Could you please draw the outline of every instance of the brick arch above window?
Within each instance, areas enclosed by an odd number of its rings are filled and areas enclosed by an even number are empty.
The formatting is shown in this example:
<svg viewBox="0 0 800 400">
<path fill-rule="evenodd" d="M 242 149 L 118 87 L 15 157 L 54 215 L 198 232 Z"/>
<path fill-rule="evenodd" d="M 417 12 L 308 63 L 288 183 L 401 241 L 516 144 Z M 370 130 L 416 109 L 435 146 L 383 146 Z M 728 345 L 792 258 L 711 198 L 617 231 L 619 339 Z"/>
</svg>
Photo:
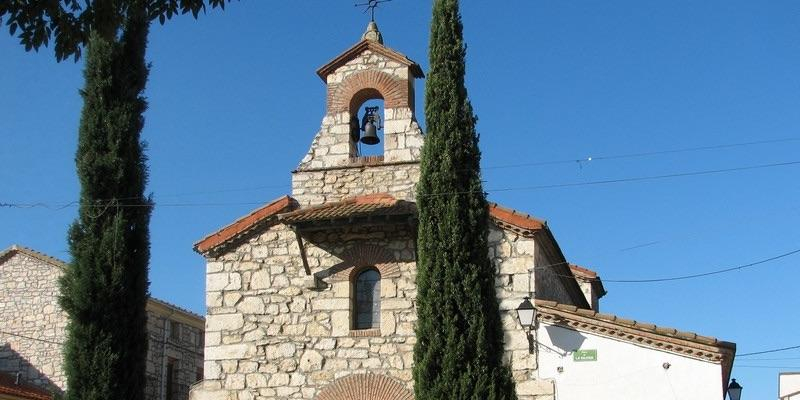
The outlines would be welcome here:
<svg viewBox="0 0 800 400">
<path fill-rule="evenodd" d="M 413 400 L 413 393 L 398 382 L 388 376 L 372 374 L 367 373 L 350 375 L 337 380 L 324 387 L 316 397 L 315 400 Z"/>
<path fill-rule="evenodd" d="M 351 74 L 340 84 L 328 88 L 328 113 L 348 112 L 353 113 L 367 100 L 382 98 L 384 102 L 384 108 L 410 107 L 410 85 L 408 81 L 384 72 L 376 70 L 367 70 Z"/>
<path fill-rule="evenodd" d="M 381 246 L 377 245 L 356 245 L 345 250 L 340 257 L 343 261 L 332 268 L 331 278 L 334 280 L 353 280 L 357 273 L 361 272 L 366 267 L 373 267 L 378 270 L 382 279 L 396 277 L 400 275 L 400 270 L 398 262 L 396 261 L 392 252 Z"/>
</svg>

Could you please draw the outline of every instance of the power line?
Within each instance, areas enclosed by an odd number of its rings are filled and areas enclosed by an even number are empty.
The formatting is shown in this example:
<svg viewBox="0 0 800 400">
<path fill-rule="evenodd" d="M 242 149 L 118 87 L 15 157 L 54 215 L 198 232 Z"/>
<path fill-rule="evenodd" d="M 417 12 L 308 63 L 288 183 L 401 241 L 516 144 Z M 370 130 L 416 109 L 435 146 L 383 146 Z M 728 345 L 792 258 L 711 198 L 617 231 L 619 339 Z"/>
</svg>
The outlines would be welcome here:
<svg viewBox="0 0 800 400">
<path fill-rule="evenodd" d="M 27 336 L 10 332 L 2 331 L 0 329 L 0 334 L 3 334 L 27 339 L 46 343 L 51 344 L 59 345 L 59 346 L 64 344 L 64 342 L 55 341 L 44 339 Z"/>
<path fill-rule="evenodd" d="M 763 354 L 779 352 L 796 349 L 800 349 L 800 344 L 795 346 L 786 347 L 782 348 L 772 349 L 762 351 L 740 354 L 736 356 L 738 357 L 743 357 L 747 356 Z"/>
<path fill-rule="evenodd" d="M 657 180 L 682 177 L 705 175 L 750 170 L 767 168 L 796 165 L 800 164 L 800 160 L 777 163 L 753 165 L 748 166 L 686 172 L 669 174 L 612 179 L 558 184 L 552 184 L 521 187 L 513 187 L 509 188 L 486 190 L 490 192 L 512 191 L 572 187 L 598 185 L 617 183 Z"/>
<path fill-rule="evenodd" d="M 766 263 L 800 253 L 800 248 L 792 251 L 750 263 L 722 269 L 708 272 L 688 275 L 670 277 L 647 279 L 613 279 L 603 280 L 603 282 L 624 283 L 648 283 L 672 281 L 683 280 L 703 277 L 741 270 L 747 268 Z"/>
<path fill-rule="evenodd" d="M 614 155 L 600 156 L 595 157 L 591 156 L 580 158 L 524 163 L 489 166 L 484 167 L 481 169 L 491 169 L 514 168 L 533 166 L 553 165 L 562 164 L 571 164 L 596 161 L 645 157 L 659 155 L 701 151 L 739 147 L 764 144 L 781 143 L 795 141 L 800 141 L 800 138 L 783 138 L 779 139 L 774 139 L 735 143 L 694 147 L 655 151 L 632 153 L 626 153 Z"/>
<path fill-rule="evenodd" d="M 35 341 L 61 346 L 65 344 L 65 342 L 59 341 L 48 340 L 15 333 L 0 330 L 0 334 L 3 334 Z M 173 341 L 168 341 L 166 342 L 162 340 L 148 336 L 148 341 L 154 343 L 163 345 L 165 343 L 176 348 L 189 352 L 196 354 L 202 354 L 202 351 L 198 351 L 194 349 L 187 347 Z M 200 345 L 201 349 L 204 346 Z"/>
<path fill-rule="evenodd" d="M 755 266 L 800 253 L 800 248 L 792 251 L 781 254 L 746 264 L 736 266 L 708 272 L 689 275 L 647 279 L 615 279 L 589 278 L 579 277 L 567 275 L 555 274 L 558 277 L 570 278 L 589 283 L 597 281 L 606 283 L 610 282 L 615 283 L 651 283 L 672 281 L 692 279 L 731 272 Z M 534 267 L 527 270 L 530 272 L 537 270 L 547 270 L 554 266 L 565 265 L 569 265 L 569 262 L 566 261 Z"/>
<path fill-rule="evenodd" d="M 574 187 L 645 181 L 715 174 L 777 167 L 792 166 L 800 164 L 800 160 L 793 161 L 709 170 L 694 171 L 669 174 L 622 178 L 590 181 L 517 187 L 486 189 L 486 192 L 501 192 L 544 189 Z M 118 207 L 150 207 L 156 205 L 162 207 L 193 207 L 216 206 L 257 205 L 262 205 L 262 201 L 255 202 L 244 202 L 228 203 L 224 202 L 212 203 L 137 203 L 119 204 Z M 0 208 L 17 208 L 21 209 L 34 208 L 44 208 L 58 210 L 79 204 L 74 201 L 69 203 L 56 205 L 41 202 L 27 203 L 0 202 Z M 463 191 L 459 192 L 447 192 L 424 194 L 424 196 L 431 196 L 458 195 L 472 193 L 471 191 Z M 107 207 L 106 202 L 118 201 L 117 200 L 99 200 L 92 204 L 84 204 L 85 207 Z"/>
</svg>

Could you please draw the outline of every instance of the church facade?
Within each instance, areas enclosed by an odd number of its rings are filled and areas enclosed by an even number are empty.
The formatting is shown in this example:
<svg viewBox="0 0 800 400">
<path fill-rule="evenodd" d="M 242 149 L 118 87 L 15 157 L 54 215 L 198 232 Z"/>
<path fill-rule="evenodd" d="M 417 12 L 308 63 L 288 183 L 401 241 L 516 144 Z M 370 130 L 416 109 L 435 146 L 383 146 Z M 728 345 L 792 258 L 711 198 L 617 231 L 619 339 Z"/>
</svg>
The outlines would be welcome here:
<svg viewBox="0 0 800 400">
<path fill-rule="evenodd" d="M 381 400 L 414 398 L 412 373 L 416 315 L 416 225 L 415 186 L 420 174 L 419 158 L 424 136 L 415 117 L 414 80 L 424 76 L 420 65 L 386 46 L 373 22 L 360 41 L 316 71 L 327 87 L 327 111 L 309 150 L 291 176 L 292 193 L 271 202 L 195 243 L 195 250 L 206 259 L 206 322 L 204 380 L 190 395 L 196 400 L 308 399 L 327 400 Z M 544 220 L 495 204 L 490 204 L 489 256 L 496 270 L 496 288 L 504 330 L 504 359 L 512 371 L 520 400 L 555 399 L 556 379 L 540 375 L 535 336 L 518 323 L 516 309 L 525 297 L 535 294 L 542 320 L 576 329 L 590 325 L 569 325 L 569 321 L 596 318 L 599 298 L 606 293 L 595 272 L 569 264 Z M 357 117 L 363 104 L 373 99 L 383 100 L 383 155 L 360 156 L 358 142 L 364 122 Z M 717 365 L 720 372 L 733 360 L 729 346 L 705 342 L 702 362 Z M 653 349 L 671 341 L 670 332 L 653 333 Z M 631 325 L 626 332 L 651 328 Z M 614 331 L 619 340 L 632 340 Z M 693 348 L 687 339 L 682 349 Z M 724 372 L 715 380 L 725 380 Z"/>
</svg>

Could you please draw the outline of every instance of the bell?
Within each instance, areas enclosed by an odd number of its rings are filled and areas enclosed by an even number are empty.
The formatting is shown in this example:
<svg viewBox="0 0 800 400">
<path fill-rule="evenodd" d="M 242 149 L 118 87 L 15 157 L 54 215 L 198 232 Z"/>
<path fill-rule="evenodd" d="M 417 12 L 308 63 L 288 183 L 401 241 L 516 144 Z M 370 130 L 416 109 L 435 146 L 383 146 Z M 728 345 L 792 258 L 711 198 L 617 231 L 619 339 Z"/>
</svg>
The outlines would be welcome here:
<svg viewBox="0 0 800 400">
<path fill-rule="evenodd" d="M 377 128 L 373 121 L 367 121 L 364 125 L 364 134 L 360 139 L 362 143 L 369 145 L 374 145 L 379 143 L 381 141 L 377 135 Z"/>
</svg>

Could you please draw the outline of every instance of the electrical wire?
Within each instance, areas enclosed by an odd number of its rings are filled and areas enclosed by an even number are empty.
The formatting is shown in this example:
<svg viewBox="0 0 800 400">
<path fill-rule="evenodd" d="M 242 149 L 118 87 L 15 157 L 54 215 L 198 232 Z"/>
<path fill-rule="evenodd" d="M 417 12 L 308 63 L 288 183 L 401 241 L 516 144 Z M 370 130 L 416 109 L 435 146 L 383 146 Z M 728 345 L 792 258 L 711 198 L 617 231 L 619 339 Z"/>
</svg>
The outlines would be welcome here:
<svg viewBox="0 0 800 400">
<path fill-rule="evenodd" d="M 685 172 L 669 174 L 622 178 L 590 181 L 540 185 L 491 189 L 487 189 L 486 192 L 498 192 L 519 191 L 599 185 L 656 180 L 723 173 L 769 168 L 800 165 L 800 160 L 793 161 L 718 169 Z M 221 206 L 254 205 L 260 205 L 264 202 L 246 202 L 228 203 L 224 202 L 214 203 L 125 203 L 119 204 L 119 207 L 151 207 L 155 205 L 162 207 L 198 207 Z M 21 209 L 32 208 L 44 208 L 58 210 L 79 204 L 74 201 L 66 204 L 55 205 L 42 202 L 26 203 L 0 202 L 0 208 L 17 208 Z M 417 196 L 447 196 L 469 194 L 473 191 L 461 191 L 459 192 L 447 192 L 424 194 Z M 92 204 L 83 204 L 84 207 L 106 207 L 105 202 L 116 201 L 120 199 L 111 199 L 109 200 L 97 200 Z"/>
<path fill-rule="evenodd" d="M 708 272 L 688 275 L 670 277 L 647 279 L 604 279 L 603 282 L 622 283 L 645 283 L 664 282 L 682 280 L 691 279 L 726 273 L 736 271 L 766 263 L 800 253 L 800 249 L 796 249 L 785 253 L 750 263 L 722 269 Z"/>
<path fill-rule="evenodd" d="M 4 331 L 0 330 L 0 334 L 2 334 L 45 343 L 61 346 L 67 343 L 61 341 L 56 341 L 38 338 L 20 334 Z M 184 346 L 173 341 L 167 341 L 166 343 L 169 345 L 180 349 L 189 352 L 196 354 L 202 354 L 202 351 L 198 351 Z M 164 344 L 165 342 L 162 340 L 152 338 L 148 336 L 148 342 L 159 344 Z M 202 344 L 200 347 L 203 348 Z"/>
<path fill-rule="evenodd" d="M 772 349 L 762 351 L 740 354 L 736 356 L 738 357 L 743 357 L 762 354 L 772 353 L 779 352 L 796 349 L 800 349 L 800 344 L 795 346 L 786 347 L 782 348 Z"/>
<path fill-rule="evenodd" d="M 739 147 L 766 144 L 791 142 L 792 141 L 800 141 L 800 138 L 795 138 L 790 138 L 772 139 L 766 140 L 745 142 L 705 146 L 693 147 L 655 151 L 632 153 L 628 153 L 613 155 L 567 159 L 536 162 L 511 164 L 482 167 L 482 169 L 491 169 L 514 168 L 534 166 L 569 164 L 597 161 L 621 159 L 645 157 L 659 155 L 710 150 Z"/>
<path fill-rule="evenodd" d="M 603 279 L 599 277 L 595 278 L 578 277 L 571 275 L 554 274 L 554 276 L 572 279 L 590 283 L 595 282 L 610 283 L 650 283 L 665 282 L 692 279 L 731 272 L 760 265 L 796 254 L 800 253 L 800 249 L 796 249 L 788 252 L 749 263 L 703 273 L 694 274 L 659 278 L 643 279 Z M 528 269 L 529 273 L 538 270 L 548 270 L 552 267 L 562 265 L 567 265 L 570 263 L 566 261 L 534 267 Z"/>
</svg>

